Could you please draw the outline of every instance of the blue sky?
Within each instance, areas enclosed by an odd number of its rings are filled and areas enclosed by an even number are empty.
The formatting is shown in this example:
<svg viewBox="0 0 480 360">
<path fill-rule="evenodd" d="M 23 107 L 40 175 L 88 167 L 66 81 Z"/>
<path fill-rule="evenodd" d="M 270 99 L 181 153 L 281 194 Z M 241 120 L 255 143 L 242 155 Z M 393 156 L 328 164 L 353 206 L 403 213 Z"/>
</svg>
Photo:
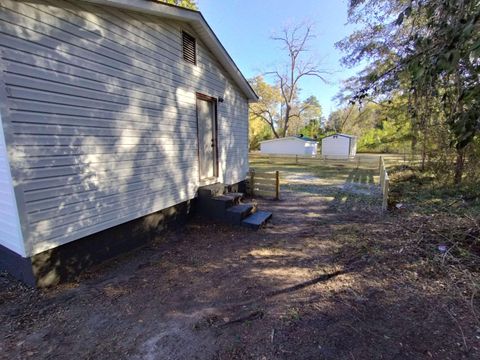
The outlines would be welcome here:
<svg viewBox="0 0 480 360">
<path fill-rule="evenodd" d="M 306 80 L 301 83 L 302 92 L 300 97 L 304 98 L 314 94 L 320 101 L 325 115 L 336 108 L 336 103 L 331 99 L 337 93 L 342 80 L 354 74 L 354 70 L 343 68 L 339 61 L 342 55 L 333 45 L 352 31 L 352 27 L 346 25 L 347 19 L 347 0 L 303 0 L 299 1 L 281 0 L 197 0 L 200 10 L 227 50 L 247 78 L 252 77 L 260 73 L 273 69 L 285 59 L 286 54 L 281 51 L 280 44 L 270 39 L 273 34 L 281 30 L 285 25 L 305 21 L 313 24 L 316 37 L 310 44 L 312 58 L 319 60 L 322 69 L 333 71 L 332 75 L 327 76 L 331 84 L 326 84 L 317 79 L 311 78 Z"/>
</svg>

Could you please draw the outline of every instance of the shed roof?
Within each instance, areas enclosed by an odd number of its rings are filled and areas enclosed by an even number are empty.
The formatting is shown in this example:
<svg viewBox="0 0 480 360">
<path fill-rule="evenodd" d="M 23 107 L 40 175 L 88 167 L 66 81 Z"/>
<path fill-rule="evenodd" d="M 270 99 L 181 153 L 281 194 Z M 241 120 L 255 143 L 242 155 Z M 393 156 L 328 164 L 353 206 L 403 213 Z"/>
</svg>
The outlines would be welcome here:
<svg viewBox="0 0 480 360">
<path fill-rule="evenodd" d="M 159 2 L 156 0 L 82 0 L 87 2 L 121 8 L 155 15 L 164 18 L 185 22 L 190 24 L 200 38 L 214 55 L 246 96 L 248 100 L 254 102 L 258 100 L 258 96 L 252 88 L 237 66 L 206 21 L 201 12 L 177 6 Z"/>
<path fill-rule="evenodd" d="M 273 142 L 275 142 L 287 140 L 295 140 L 307 142 L 313 142 L 317 143 L 317 140 L 306 137 L 294 136 L 289 136 L 287 137 L 279 138 L 268 140 L 261 141 L 260 143 Z"/>
<path fill-rule="evenodd" d="M 355 138 L 358 136 L 346 134 L 340 133 L 336 133 L 325 137 L 323 138 L 326 138 L 334 136 L 340 136 L 350 138 Z"/>
<path fill-rule="evenodd" d="M 298 135 L 300 136 L 295 136 L 299 139 L 305 141 L 310 141 L 317 142 L 318 140 L 314 138 L 310 138 L 305 136 L 302 136 Z"/>
</svg>

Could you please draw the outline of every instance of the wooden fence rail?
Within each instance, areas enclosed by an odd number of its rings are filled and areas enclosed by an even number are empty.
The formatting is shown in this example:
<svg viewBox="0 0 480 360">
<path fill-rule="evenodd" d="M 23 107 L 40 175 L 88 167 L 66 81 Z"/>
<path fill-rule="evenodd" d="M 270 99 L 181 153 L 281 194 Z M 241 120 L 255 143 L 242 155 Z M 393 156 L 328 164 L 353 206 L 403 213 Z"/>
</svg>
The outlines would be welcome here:
<svg viewBox="0 0 480 360">
<path fill-rule="evenodd" d="M 315 157 L 313 156 L 291 155 L 273 155 L 254 153 L 249 153 L 250 160 L 266 162 L 271 164 L 294 165 L 319 166 L 329 165 L 330 166 L 344 166 L 359 167 L 360 165 L 375 168 L 377 165 L 378 155 L 358 155 L 354 158 L 352 157 L 347 159 L 335 158 L 329 158 L 325 159 L 320 156 Z"/>
<path fill-rule="evenodd" d="M 269 172 L 263 172 L 253 169 L 249 170 L 248 178 L 246 179 L 247 183 L 247 193 L 253 196 L 272 197 L 278 201 L 280 197 L 280 178 L 279 171 Z"/>
<path fill-rule="evenodd" d="M 380 156 L 379 161 L 380 184 L 382 195 L 382 211 L 386 211 L 388 207 L 389 183 L 389 178 L 388 173 L 385 166 L 385 162 L 383 156 Z"/>
</svg>

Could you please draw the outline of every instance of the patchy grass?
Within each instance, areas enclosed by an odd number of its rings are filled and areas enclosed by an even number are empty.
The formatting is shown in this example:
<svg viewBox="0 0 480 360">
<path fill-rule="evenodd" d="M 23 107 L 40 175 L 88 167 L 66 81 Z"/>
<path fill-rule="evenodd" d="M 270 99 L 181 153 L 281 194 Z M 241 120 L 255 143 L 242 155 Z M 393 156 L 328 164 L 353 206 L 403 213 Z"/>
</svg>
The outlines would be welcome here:
<svg viewBox="0 0 480 360">
<path fill-rule="evenodd" d="M 450 211 L 457 203 L 447 207 L 448 211 L 414 194 L 424 188 L 426 199 L 431 182 L 425 178 L 405 180 L 397 196 L 407 205 L 383 215 L 377 210 L 371 177 L 376 181 L 377 165 L 372 161 L 366 164 L 322 162 L 315 164 L 272 164 L 254 159 L 254 167 L 281 171 L 284 178 L 281 201 L 258 199 L 260 207 L 274 212 L 268 227 L 255 232 L 216 224 L 197 217 L 180 230 L 159 234 L 151 244 L 90 270 L 78 282 L 44 290 L 27 289 L 5 274 L 0 274 L 0 347 L 4 358 L 21 359 L 35 357 L 40 359 L 69 358 L 73 354 L 80 359 L 283 359 L 480 359 L 479 283 L 479 218 L 469 214 L 475 203 L 462 197 L 463 213 Z M 392 188 L 403 183 L 393 181 Z"/>
<path fill-rule="evenodd" d="M 419 171 L 418 167 L 414 166 L 397 165 L 389 168 L 390 180 L 390 204 L 392 209 L 401 202 L 402 206 L 410 209 L 410 210 L 425 214 L 438 213 L 442 213 L 446 212 L 458 215 L 467 215 L 476 216 L 480 215 L 480 183 L 471 183 L 458 186 L 454 186 L 443 182 L 436 179 L 432 173 Z"/>
<path fill-rule="evenodd" d="M 320 196 L 322 200 L 329 202 L 331 208 L 342 212 L 363 209 L 368 209 L 372 211 L 380 211 L 381 201 L 378 183 L 378 156 L 365 156 L 349 161 L 313 159 L 311 160 L 291 158 L 270 158 L 257 155 L 251 158 L 250 167 L 262 171 L 280 171 L 281 181 L 281 193 L 305 193 Z"/>
<path fill-rule="evenodd" d="M 390 191 L 389 205 L 392 223 L 401 235 L 397 237 L 406 256 L 419 259 L 418 273 L 441 282 L 447 294 L 457 301 L 463 301 L 469 309 L 477 327 L 480 323 L 479 298 L 480 286 L 480 184 L 471 183 L 455 186 L 445 183 L 444 179 L 438 179 L 429 171 L 421 172 L 417 166 L 396 165 L 390 168 Z M 447 316 L 452 317 L 450 311 Z"/>
<path fill-rule="evenodd" d="M 358 272 L 361 268 L 363 287 L 377 286 L 378 291 L 396 293 L 397 301 L 403 301 L 408 307 L 415 309 L 429 303 L 439 313 L 429 314 L 432 327 L 444 326 L 440 316 L 453 325 L 452 332 L 457 340 L 456 344 L 466 358 L 478 349 L 480 332 L 480 185 L 447 186 L 428 172 L 420 172 L 415 162 L 408 162 L 397 156 L 386 156 L 385 161 L 390 175 L 390 186 L 389 213 L 375 223 L 367 223 L 365 218 L 359 221 L 352 219 L 352 209 L 362 213 L 379 206 L 374 186 L 377 181 L 378 162 L 370 158 L 347 162 L 317 161 L 313 163 L 271 162 L 264 159 L 254 159 L 251 166 L 271 170 L 280 170 L 284 175 L 283 189 L 295 193 L 305 193 L 318 196 L 329 203 L 336 214 L 344 213 L 348 218 L 333 225 L 331 219 L 320 219 L 318 223 L 333 229 L 333 239 L 339 245 L 337 249 L 337 263 L 342 262 Z M 353 299 L 361 302 L 369 297 L 361 287 L 352 286 Z M 411 322 L 418 325 L 418 320 L 411 315 Z M 478 334 L 473 337 L 464 334 L 473 332 Z M 397 287 L 402 291 L 392 290 L 391 286 Z M 432 301 L 433 297 L 438 298 L 438 302 Z"/>
<path fill-rule="evenodd" d="M 355 160 L 347 161 L 336 161 L 317 159 L 308 160 L 300 159 L 297 164 L 295 157 L 289 158 L 270 158 L 256 155 L 250 158 L 250 167 L 267 171 L 272 171 L 279 170 L 284 173 L 289 174 L 307 173 L 312 174 L 325 181 L 326 184 L 336 184 L 344 182 L 355 182 L 369 184 L 373 183 L 379 178 L 376 169 L 378 169 L 378 158 L 364 158 L 359 161 Z"/>
</svg>

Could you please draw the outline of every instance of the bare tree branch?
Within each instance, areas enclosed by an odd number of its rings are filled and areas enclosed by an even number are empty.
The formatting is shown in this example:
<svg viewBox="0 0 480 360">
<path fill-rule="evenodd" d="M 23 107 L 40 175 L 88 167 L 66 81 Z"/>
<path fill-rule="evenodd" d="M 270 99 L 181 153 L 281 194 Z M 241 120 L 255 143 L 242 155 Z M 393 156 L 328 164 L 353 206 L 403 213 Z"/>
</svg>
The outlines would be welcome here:
<svg viewBox="0 0 480 360">
<path fill-rule="evenodd" d="M 265 121 L 270 127 L 276 138 L 280 137 L 279 136 L 275 128 L 275 122 L 274 117 L 270 111 L 269 109 L 261 109 L 258 111 L 254 108 L 250 108 L 251 113 Z"/>
<path fill-rule="evenodd" d="M 307 77 L 314 77 L 326 82 L 324 75 L 329 73 L 319 68 L 315 61 L 309 59 L 304 55 L 309 51 L 308 46 L 310 41 L 315 38 L 312 25 L 302 23 L 295 26 L 286 27 L 276 36 L 272 37 L 272 39 L 281 43 L 282 48 L 286 53 L 288 57 L 284 65 L 283 69 L 281 68 L 263 73 L 264 76 L 269 76 L 275 81 L 275 85 L 273 86 L 264 81 L 262 75 L 253 79 L 253 85 L 259 87 L 255 90 L 263 91 L 265 96 L 260 96 L 260 102 L 251 106 L 252 114 L 263 120 L 272 130 L 273 134 L 277 137 L 286 136 L 290 128 L 292 127 L 298 130 L 305 112 L 309 108 L 309 104 L 303 103 L 299 100 L 299 85 L 302 80 Z M 296 118 L 301 120 L 291 125 L 291 120 Z"/>
<path fill-rule="evenodd" d="M 272 37 L 273 40 L 283 43 L 283 49 L 287 51 L 289 57 L 289 61 L 285 73 L 281 73 L 278 71 L 273 71 L 266 74 L 274 75 L 279 82 L 281 93 L 283 99 L 282 106 L 285 110 L 282 120 L 283 129 L 281 134 L 286 137 L 289 126 L 289 120 L 294 117 L 300 117 L 303 111 L 301 107 L 297 112 L 292 112 L 295 107 L 294 105 L 298 98 L 298 85 L 301 80 L 306 77 L 315 77 L 325 82 L 327 81 L 323 75 L 327 73 L 318 68 L 318 66 L 309 61 L 304 62 L 300 60 L 303 53 L 308 51 L 308 44 L 315 36 L 313 35 L 312 26 L 304 23 L 291 27 L 285 27 L 282 31 L 281 35 Z"/>
</svg>

